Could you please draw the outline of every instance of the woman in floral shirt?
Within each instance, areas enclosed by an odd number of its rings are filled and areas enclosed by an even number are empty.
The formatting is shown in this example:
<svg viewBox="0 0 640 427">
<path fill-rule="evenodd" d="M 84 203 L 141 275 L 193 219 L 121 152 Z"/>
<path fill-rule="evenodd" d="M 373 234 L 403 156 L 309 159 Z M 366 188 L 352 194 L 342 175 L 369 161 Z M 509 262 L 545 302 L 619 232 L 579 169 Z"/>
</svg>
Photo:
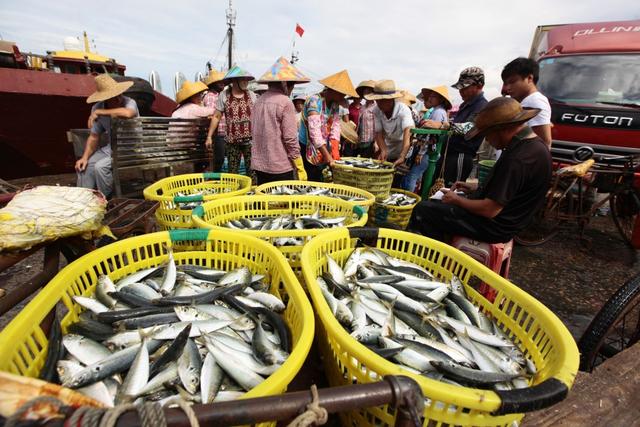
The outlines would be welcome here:
<svg viewBox="0 0 640 427">
<path fill-rule="evenodd" d="M 339 159 L 340 124 L 339 103 L 346 96 L 358 96 L 346 70 L 344 70 L 319 81 L 326 87 L 321 93 L 310 97 L 305 102 L 301 115 L 301 125 L 299 131 L 299 140 L 304 164 L 309 180 L 314 181 L 322 181 L 322 171 L 327 165 L 332 167 L 334 160 Z"/>
</svg>

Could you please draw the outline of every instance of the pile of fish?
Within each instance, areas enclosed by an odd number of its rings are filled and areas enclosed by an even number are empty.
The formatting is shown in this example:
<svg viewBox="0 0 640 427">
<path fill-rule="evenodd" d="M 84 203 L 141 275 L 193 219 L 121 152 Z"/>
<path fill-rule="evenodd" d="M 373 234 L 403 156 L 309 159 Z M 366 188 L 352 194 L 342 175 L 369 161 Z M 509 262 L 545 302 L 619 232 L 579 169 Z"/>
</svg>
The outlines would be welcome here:
<svg viewBox="0 0 640 427">
<path fill-rule="evenodd" d="M 399 206 L 397 207 L 405 206 L 409 206 L 415 204 L 417 200 L 417 198 L 409 196 L 409 195 L 401 193 L 391 193 L 389 197 L 381 201 L 377 201 L 378 205 L 379 204 L 390 206 Z"/>
<path fill-rule="evenodd" d="M 316 279 L 334 316 L 354 338 L 381 356 L 409 371 L 451 384 L 489 389 L 506 390 L 529 387 L 528 378 L 536 372 L 535 366 L 500 329 L 496 323 L 470 302 L 460 281 L 454 277 L 449 284 L 437 280 L 429 271 L 418 265 L 392 257 L 375 248 L 357 248 L 350 255 L 343 268 L 327 253 L 328 271 Z"/>
<path fill-rule="evenodd" d="M 346 159 L 336 160 L 334 163 L 336 164 L 361 168 L 368 169 L 385 169 L 392 170 L 393 168 L 392 166 L 369 158 L 344 158 Z"/>
<path fill-rule="evenodd" d="M 250 230 L 263 230 L 267 231 L 280 230 L 297 230 L 320 229 L 325 229 L 337 227 L 344 227 L 347 223 L 347 216 L 335 217 L 321 217 L 319 209 L 310 215 L 305 215 L 297 217 L 291 214 L 272 217 L 241 218 L 227 222 L 223 226 L 231 229 Z M 272 239 L 272 243 L 276 246 L 298 246 L 303 245 L 306 241 L 304 237 L 279 237 Z"/>
<path fill-rule="evenodd" d="M 74 296 L 74 301 L 86 309 L 80 316 L 79 322 L 69 325 L 67 335 L 51 333 L 47 359 L 41 375 L 42 379 L 59 382 L 109 406 L 116 404 L 146 401 L 163 402 L 178 395 L 189 402 L 205 403 L 235 399 L 258 385 L 284 363 L 290 352 L 291 340 L 289 328 L 280 315 L 285 309 L 285 303 L 269 292 L 262 275 L 252 275 L 248 268 L 243 267 L 227 272 L 190 265 L 177 265 L 170 253 L 167 265 L 141 270 L 114 283 L 108 276 L 100 276 L 94 298 Z"/>
<path fill-rule="evenodd" d="M 351 202 L 362 202 L 366 200 L 365 198 L 361 197 L 342 195 L 334 193 L 328 188 L 309 186 L 291 186 L 281 185 L 283 186 L 278 186 L 271 189 L 269 194 L 274 195 L 316 195 L 337 198 Z"/>
</svg>

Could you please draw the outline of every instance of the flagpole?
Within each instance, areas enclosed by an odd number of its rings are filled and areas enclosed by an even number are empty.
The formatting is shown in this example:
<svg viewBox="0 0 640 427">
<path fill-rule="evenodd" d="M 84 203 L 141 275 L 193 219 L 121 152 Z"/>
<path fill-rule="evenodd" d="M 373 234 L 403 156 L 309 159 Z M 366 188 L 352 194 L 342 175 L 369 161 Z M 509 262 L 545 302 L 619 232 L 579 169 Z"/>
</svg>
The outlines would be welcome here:
<svg viewBox="0 0 640 427">
<path fill-rule="evenodd" d="M 291 58 L 290 62 L 293 66 L 298 60 L 298 58 L 295 51 L 295 38 L 297 33 L 296 33 L 294 29 L 294 33 L 292 39 L 292 45 Z"/>
</svg>

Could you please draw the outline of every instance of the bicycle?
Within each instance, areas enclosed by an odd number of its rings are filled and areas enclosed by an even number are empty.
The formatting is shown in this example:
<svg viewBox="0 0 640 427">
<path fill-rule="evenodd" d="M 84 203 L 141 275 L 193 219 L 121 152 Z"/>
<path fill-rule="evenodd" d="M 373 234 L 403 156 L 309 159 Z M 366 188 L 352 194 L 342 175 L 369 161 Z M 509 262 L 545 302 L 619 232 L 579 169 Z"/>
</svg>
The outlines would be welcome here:
<svg viewBox="0 0 640 427">
<path fill-rule="evenodd" d="M 536 246 L 551 240 L 568 223 L 576 223 L 579 229 L 580 239 L 584 241 L 584 229 L 599 209 L 609 202 L 612 219 L 619 233 L 627 245 L 633 247 L 632 239 L 640 209 L 640 190 L 634 186 L 635 171 L 638 166 L 638 157 L 633 155 L 623 156 L 598 157 L 600 164 L 595 167 L 594 151 L 588 147 L 580 147 L 574 154 L 574 158 L 585 161 L 577 164 L 560 168 L 555 171 L 544 205 L 534 217 L 531 224 L 513 239 L 522 246 Z M 605 193 L 606 197 L 595 201 L 595 194 Z M 612 163 L 623 163 L 622 167 L 611 166 Z M 592 157 L 585 160 L 584 157 Z"/>
</svg>

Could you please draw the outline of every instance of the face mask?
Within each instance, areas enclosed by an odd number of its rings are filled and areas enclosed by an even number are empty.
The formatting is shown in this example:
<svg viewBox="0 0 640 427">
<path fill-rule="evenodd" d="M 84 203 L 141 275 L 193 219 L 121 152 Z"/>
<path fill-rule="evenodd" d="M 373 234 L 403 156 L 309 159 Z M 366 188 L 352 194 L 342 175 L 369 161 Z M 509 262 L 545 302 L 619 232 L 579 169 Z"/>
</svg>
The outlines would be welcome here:
<svg viewBox="0 0 640 427">
<path fill-rule="evenodd" d="M 245 80 L 238 82 L 238 86 L 242 91 L 246 91 L 248 87 L 248 81 L 243 81 Z"/>
</svg>

